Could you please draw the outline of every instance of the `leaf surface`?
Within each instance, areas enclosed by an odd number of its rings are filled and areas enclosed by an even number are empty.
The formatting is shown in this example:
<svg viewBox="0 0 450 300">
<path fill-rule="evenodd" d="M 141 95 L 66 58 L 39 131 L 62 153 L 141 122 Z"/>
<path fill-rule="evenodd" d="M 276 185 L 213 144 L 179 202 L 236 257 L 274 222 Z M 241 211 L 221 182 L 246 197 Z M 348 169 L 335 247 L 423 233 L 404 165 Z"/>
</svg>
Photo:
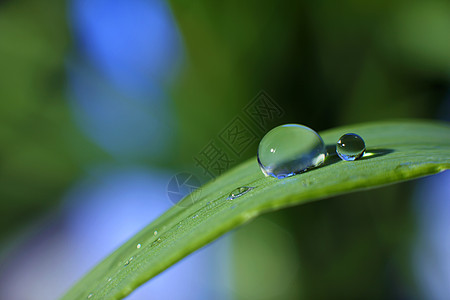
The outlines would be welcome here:
<svg viewBox="0 0 450 300">
<path fill-rule="evenodd" d="M 283 179 L 265 177 L 260 170 L 255 157 L 234 168 L 195 192 L 167 211 L 105 259 L 86 275 L 62 298 L 64 299 L 119 299 L 125 297 L 139 286 L 166 269 L 184 257 L 234 228 L 266 212 L 346 193 L 372 188 L 436 173 L 450 168 L 450 125 L 443 123 L 416 120 L 410 121 L 376 122 L 342 127 L 320 132 L 330 154 L 323 165 L 301 174 Z M 356 133 L 363 137 L 366 143 L 366 155 L 357 161 L 349 162 L 340 160 L 334 152 L 335 145 L 340 136 L 348 132 Z M 252 190 L 233 200 L 227 199 L 231 191 L 242 186 L 254 187 Z"/>
</svg>

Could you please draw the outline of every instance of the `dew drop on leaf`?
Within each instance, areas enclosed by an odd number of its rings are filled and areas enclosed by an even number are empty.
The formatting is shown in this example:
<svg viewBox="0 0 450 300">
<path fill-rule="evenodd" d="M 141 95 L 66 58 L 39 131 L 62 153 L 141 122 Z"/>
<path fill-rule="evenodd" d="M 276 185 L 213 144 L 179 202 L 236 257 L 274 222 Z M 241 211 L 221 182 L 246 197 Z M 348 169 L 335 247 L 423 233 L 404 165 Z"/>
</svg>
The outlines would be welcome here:
<svg viewBox="0 0 450 300">
<path fill-rule="evenodd" d="M 247 193 L 253 189 L 255 188 L 253 187 L 245 186 L 234 189 L 231 193 L 230 193 L 227 199 L 228 200 L 232 200 L 237 198 Z"/>
<path fill-rule="evenodd" d="M 158 240 L 153 241 L 151 245 L 152 247 L 155 246 L 159 245 L 161 243 L 162 239 L 160 238 L 156 239 Z"/>
<path fill-rule="evenodd" d="M 308 127 L 297 124 L 286 124 L 274 128 L 265 135 L 261 141 L 258 148 L 258 162 L 262 171 L 266 176 L 270 176 L 278 178 L 283 178 L 304 172 L 320 165 L 324 162 L 327 152 L 323 140 L 317 132 Z"/>
<path fill-rule="evenodd" d="M 134 258 L 135 257 L 131 257 L 130 259 L 126 261 L 124 265 L 127 266 L 130 264 L 128 263 L 132 263 L 131 262 Z"/>
<path fill-rule="evenodd" d="M 364 155 L 365 149 L 365 143 L 361 136 L 353 133 L 348 133 L 340 137 L 336 145 L 336 151 L 338 155 L 342 160 L 349 161 L 353 161 L 360 158 Z"/>
</svg>

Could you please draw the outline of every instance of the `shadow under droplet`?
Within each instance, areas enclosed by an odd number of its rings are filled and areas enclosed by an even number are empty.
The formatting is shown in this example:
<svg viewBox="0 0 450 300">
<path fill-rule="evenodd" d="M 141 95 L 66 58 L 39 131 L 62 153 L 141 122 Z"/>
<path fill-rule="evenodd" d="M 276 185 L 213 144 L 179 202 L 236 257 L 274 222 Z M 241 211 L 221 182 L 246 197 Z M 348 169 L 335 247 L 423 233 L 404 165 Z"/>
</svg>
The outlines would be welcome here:
<svg viewBox="0 0 450 300">
<path fill-rule="evenodd" d="M 327 157 L 325 161 L 321 167 L 324 167 L 338 162 L 343 160 L 337 155 L 336 150 L 336 145 L 327 145 L 326 147 L 327 153 Z M 394 152 L 394 150 L 390 149 L 366 149 L 364 156 L 357 160 L 365 160 L 383 156 L 390 153 Z"/>
<path fill-rule="evenodd" d="M 327 156 L 321 167 L 325 167 L 336 163 L 340 161 L 341 160 L 338 155 L 337 155 L 335 150 L 335 146 L 327 146 Z"/>
<path fill-rule="evenodd" d="M 366 149 L 366 151 L 363 156 L 358 160 L 364 160 L 371 159 L 376 157 L 380 157 L 394 152 L 394 150 L 390 149 Z"/>
<path fill-rule="evenodd" d="M 329 155 L 337 155 L 335 151 L 336 149 L 336 144 L 332 145 L 326 145 L 326 150 L 328 154 Z"/>
</svg>

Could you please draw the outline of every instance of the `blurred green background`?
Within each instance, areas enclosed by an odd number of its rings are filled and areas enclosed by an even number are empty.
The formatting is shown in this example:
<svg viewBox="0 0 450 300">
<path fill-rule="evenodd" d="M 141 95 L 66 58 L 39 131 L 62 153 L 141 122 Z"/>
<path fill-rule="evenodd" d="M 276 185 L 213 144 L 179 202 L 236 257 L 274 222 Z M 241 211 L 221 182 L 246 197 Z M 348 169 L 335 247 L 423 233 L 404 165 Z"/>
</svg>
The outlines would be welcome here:
<svg viewBox="0 0 450 300">
<path fill-rule="evenodd" d="M 413 118 L 450 119 L 448 96 L 450 76 L 450 2 L 437 0 L 425 1 L 231 1 L 220 3 L 208 1 L 171 1 L 170 5 L 179 30 L 184 49 L 184 57 L 176 77 L 162 84 L 174 116 L 171 150 L 139 158 L 118 159 L 100 147 L 82 132 L 74 121 L 67 97 L 67 58 L 76 52 L 68 19 L 70 6 L 60 1 L 0 1 L 0 242 L 4 250 L 32 222 L 57 209 L 64 193 L 92 164 L 139 164 L 178 171 L 183 169 L 196 170 L 193 159 L 206 144 L 215 138 L 232 119 L 243 114 L 244 107 L 263 89 L 285 112 L 273 125 L 291 122 L 304 124 L 318 131 L 345 124 L 396 118 Z M 281 292 L 263 299 L 414 299 L 419 292 L 411 272 L 409 249 L 416 232 L 411 199 L 414 181 L 371 191 L 355 193 L 270 214 L 266 218 L 289 233 L 291 246 L 268 252 L 267 256 L 290 257 L 301 270 Z M 258 241 L 245 247 L 245 232 L 237 231 L 236 256 L 236 298 L 252 299 L 252 289 L 259 290 L 267 279 L 258 277 L 261 272 L 248 257 L 248 251 L 258 251 Z M 237 163 L 255 155 L 257 146 L 255 141 L 238 159 Z M 250 235 L 259 230 L 256 225 L 248 230 Z M 291 249 L 288 255 L 282 249 Z"/>
</svg>

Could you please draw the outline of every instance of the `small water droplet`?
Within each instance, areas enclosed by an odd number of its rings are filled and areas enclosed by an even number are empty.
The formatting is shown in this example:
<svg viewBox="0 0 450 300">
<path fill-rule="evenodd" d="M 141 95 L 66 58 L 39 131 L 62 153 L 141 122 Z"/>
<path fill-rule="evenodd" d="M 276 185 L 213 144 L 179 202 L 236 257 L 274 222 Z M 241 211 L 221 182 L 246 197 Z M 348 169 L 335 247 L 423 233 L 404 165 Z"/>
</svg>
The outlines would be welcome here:
<svg viewBox="0 0 450 300">
<path fill-rule="evenodd" d="M 155 230 L 153 234 L 155 237 L 158 233 L 158 231 Z"/>
<path fill-rule="evenodd" d="M 87 298 L 89 299 L 95 294 L 92 293 L 88 295 Z"/>
<path fill-rule="evenodd" d="M 129 265 L 134 258 L 135 257 L 132 257 L 126 261 L 124 265 L 127 266 Z"/>
<path fill-rule="evenodd" d="M 194 219 L 198 217 L 198 214 L 197 214 L 193 216 L 192 219 Z"/>
<path fill-rule="evenodd" d="M 255 188 L 253 187 L 245 186 L 234 189 L 231 193 L 230 193 L 227 199 L 228 200 L 232 200 L 237 198 L 247 193 L 253 189 Z"/>
<path fill-rule="evenodd" d="M 347 133 L 340 138 L 336 145 L 336 151 L 339 157 L 343 160 L 348 161 L 352 161 L 356 160 L 360 158 L 364 155 L 365 149 L 365 143 L 361 136 L 353 133 Z"/>
<path fill-rule="evenodd" d="M 141 244 L 140 243 L 136 245 L 136 248 L 139 249 L 141 248 Z"/>
<path fill-rule="evenodd" d="M 106 280 L 109 282 L 113 279 L 110 277 Z"/>
<path fill-rule="evenodd" d="M 182 223 L 180 221 L 177 226 L 177 230 L 178 229 L 182 227 Z"/>
<path fill-rule="evenodd" d="M 275 177 L 280 179 L 304 172 L 320 165 L 324 162 L 327 152 L 322 139 L 319 134 L 310 128 L 299 124 L 287 124 L 276 127 L 268 132 L 263 138 L 259 144 L 257 157 L 262 172 L 267 176 Z"/>
<path fill-rule="evenodd" d="M 151 245 L 152 247 L 160 244 L 162 240 L 161 238 L 156 239 L 158 240 L 153 241 Z"/>
</svg>

